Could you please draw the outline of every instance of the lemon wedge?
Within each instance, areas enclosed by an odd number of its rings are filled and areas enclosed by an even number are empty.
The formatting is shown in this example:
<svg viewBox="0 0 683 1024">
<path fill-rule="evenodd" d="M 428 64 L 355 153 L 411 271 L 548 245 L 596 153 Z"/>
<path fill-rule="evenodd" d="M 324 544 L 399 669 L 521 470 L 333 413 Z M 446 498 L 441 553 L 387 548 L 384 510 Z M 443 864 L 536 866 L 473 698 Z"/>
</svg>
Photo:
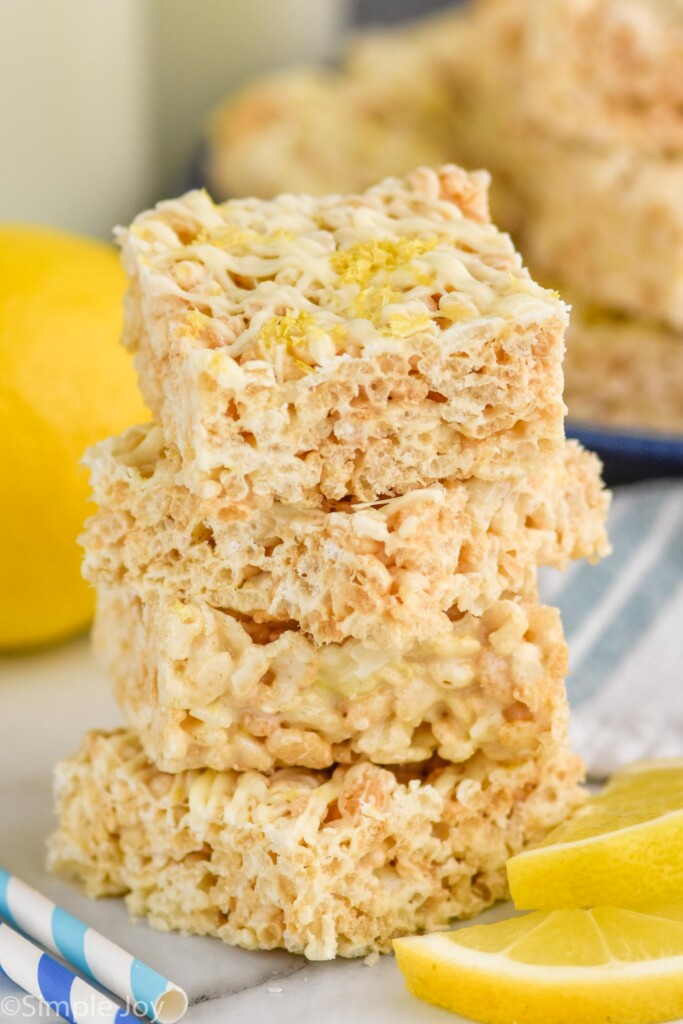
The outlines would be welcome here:
<svg viewBox="0 0 683 1024">
<path fill-rule="evenodd" d="M 485 1024 L 648 1024 L 683 1017 L 683 901 L 677 905 L 652 904 L 638 911 L 605 907 L 538 912 L 497 923 L 396 940 L 394 944 L 397 960 L 410 992 L 421 999 Z"/>
<path fill-rule="evenodd" d="M 683 759 L 637 762 L 615 774 L 603 791 L 585 804 L 566 822 L 550 833 L 539 846 L 509 859 L 507 869 L 511 893 L 517 908 L 543 910 L 604 905 L 630 907 L 651 899 L 667 898 L 683 900 Z"/>
</svg>

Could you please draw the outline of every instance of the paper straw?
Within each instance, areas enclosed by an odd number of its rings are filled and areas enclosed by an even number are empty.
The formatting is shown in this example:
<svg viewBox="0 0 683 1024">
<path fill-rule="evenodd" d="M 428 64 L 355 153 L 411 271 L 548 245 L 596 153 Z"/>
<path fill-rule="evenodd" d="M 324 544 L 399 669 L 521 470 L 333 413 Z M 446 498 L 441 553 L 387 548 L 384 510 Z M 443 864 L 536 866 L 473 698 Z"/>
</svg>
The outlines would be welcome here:
<svg viewBox="0 0 683 1024">
<path fill-rule="evenodd" d="M 29 886 L 0 867 L 0 914 L 15 928 L 29 935 L 46 948 L 52 950 L 80 971 L 123 1000 L 130 1006 L 160 1024 L 176 1024 L 184 1014 L 188 1005 L 187 995 L 183 990 Z"/>
<path fill-rule="evenodd" d="M 103 1024 L 140 1024 L 139 1019 L 121 1007 L 76 974 L 52 958 L 40 948 L 5 924 L 0 924 L 0 967 L 7 976 L 25 991 L 42 1000 L 54 1011 L 72 1024 L 92 1024 L 97 1021 Z"/>
</svg>

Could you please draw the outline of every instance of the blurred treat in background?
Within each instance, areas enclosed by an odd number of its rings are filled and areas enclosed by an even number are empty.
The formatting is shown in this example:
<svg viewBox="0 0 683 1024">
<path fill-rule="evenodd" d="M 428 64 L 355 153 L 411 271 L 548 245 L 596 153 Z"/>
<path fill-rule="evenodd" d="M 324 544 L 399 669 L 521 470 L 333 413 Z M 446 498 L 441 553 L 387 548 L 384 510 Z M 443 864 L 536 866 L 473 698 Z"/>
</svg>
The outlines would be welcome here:
<svg viewBox="0 0 683 1024">
<path fill-rule="evenodd" d="M 677 333 L 658 323 L 575 302 L 572 308 L 570 341 L 565 358 L 565 399 L 575 421 L 591 421 L 616 427 L 628 428 L 637 425 L 647 430 L 664 434 L 683 434 L 683 340 Z M 571 301 L 571 291 L 564 296 Z"/>
<path fill-rule="evenodd" d="M 363 190 L 385 175 L 403 175 L 421 164 L 438 164 L 453 157 L 457 113 L 450 90 L 445 87 L 437 70 L 442 57 L 458 48 L 464 21 L 458 12 L 449 11 L 398 29 L 370 29 L 351 37 L 334 68 L 300 67 L 256 80 L 224 102 L 210 119 L 206 171 L 210 188 L 217 198 L 254 194 L 265 199 L 283 191 L 308 191 L 315 194 Z"/>
<path fill-rule="evenodd" d="M 362 191 L 386 176 L 403 174 L 420 165 L 441 165 L 452 148 L 444 127 L 451 113 L 443 95 L 428 82 L 415 81 L 410 103 L 403 106 L 391 80 L 379 76 L 370 88 L 362 76 L 352 76 L 334 69 L 318 68 L 291 71 L 269 77 L 245 89 L 238 102 L 230 101 L 218 110 L 212 122 L 209 173 L 212 187 L 221 197 L 255 194 L 267 198 L 283 191 L 323 194 L 342 191 Z"/>
<path fill-rule="evenodd" d="M 317 191 L 360 189 L 382 173 L 402 174 L 415 164 L 446 160 L 489 169 L 493 176 L 491 197 L 494 219 L 514 235 L 535 275 L 555 287 L 576 305 L 566 368 L 569 417 L 578 422 L 671 435 L 683 433 L 683 17 L 679 4 L 637 0 L 473 0 L 465 6 L 436 14 L 405 27 L 363 30 L 346 45 L 335 71 L 312 68 L 254 82 L 219 106 L 208 125 L 207 181 L 219 198 L 255 192 L 262 196 L 302 189 Z"/>
<path fill-rule="evenodd" d="M 516 92 L 515 107 L 537 128 L 571 144 L 607 148 L 616 146 L 657 157 L 677 156 L 683 149 L 683 8 L 678 0 L 476 0 L 487 42 L 495 47 L 502 62 L 496 69 L 512 76 Z"/>
</svg>

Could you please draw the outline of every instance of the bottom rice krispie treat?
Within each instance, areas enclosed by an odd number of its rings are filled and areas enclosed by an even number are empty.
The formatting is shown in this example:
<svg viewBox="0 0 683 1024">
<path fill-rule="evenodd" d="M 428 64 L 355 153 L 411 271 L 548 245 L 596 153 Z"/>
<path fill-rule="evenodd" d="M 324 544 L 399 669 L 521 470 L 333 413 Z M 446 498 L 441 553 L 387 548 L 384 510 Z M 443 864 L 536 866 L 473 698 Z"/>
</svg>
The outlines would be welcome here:
<svg viewBox="0 0 683 1024">
<path fill-rule="evenodd" d="M 126 895 L 131 913 L 146 916 L 154 927 L 215 936 L 250 949 L 283 947 L 316 960 L 390 950 L 392 938 L 417 931 L 443 928 L 456 918 L 472 915 L 506 894 L 505 861 L 529 843 L 537 842 L 581 801 L 581 762 L 563 746 L 545 756 L 502 767 L 479 755 L 459 767 L 433 761 L 428 767 L 390 770 L 364 762 L 324 772 L 288 768 L 269 774 L 193 770 L 174 775 L 161 773 L 148 762 L 133 732 L 88 733 L 80 752 L 57 766 L 56 789 L 59 826 L 50 843 L 50 870 L 82 880 L 89 896 Z"/>
</svg>

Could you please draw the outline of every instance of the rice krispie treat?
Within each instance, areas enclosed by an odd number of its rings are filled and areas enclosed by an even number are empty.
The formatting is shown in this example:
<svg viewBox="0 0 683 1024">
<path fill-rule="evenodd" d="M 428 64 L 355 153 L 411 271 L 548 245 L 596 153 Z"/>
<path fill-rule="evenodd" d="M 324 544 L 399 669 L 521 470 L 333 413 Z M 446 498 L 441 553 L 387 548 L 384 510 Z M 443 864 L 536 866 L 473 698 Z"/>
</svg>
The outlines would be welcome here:
<svg viewBox="0 0 683 1024">
<path fill-rule="evenodd" d="M 449 762 L 463 762 L 481 750 L 490 760 L 510 762 L 535 755 L 565 734 L 566 710 L 563 682 L 568 665 L 558 610 L 511 600 L 499 600 L 482 617 L 454 616 L 449 632 L 438 639 L 412 643 L 406 648 L 371 649 L 354 639 L 318 648 L 294 623 L 264 626 L 206 605 L 172 600 L 143 603 L 123 587 L 99 588 L 94 647 L 115 686 L 117 700 L 151 760 L 159 769 L 172 772 L 201 767 L 242 770 L 295 766 L 319 769 L 362 757 L 380 764 L 402 764 L 424 761 L 437 754 Z"/>
<path fill-rule="evenodd" d="M 306 193 L 313 195 L 361 191 L 390 174 L 405 175 L 419 166 L 440 166 L 452 157 L 452 144 L 446 126 L 450 115 L 446 96 L 429 79 L 411 77 L 411 104 L 401 105 L 386 79 L 377 79 L 377 87 L 368 91 L 364 81 L 331 69 L 294 69 L 258 80 L 225 101 L 212 116 L 208 137 L 208 177 L 212 195 L 222 199 L 253 195 L 267 200 L 283 192 Z"/>
<path fill-rule="evenodd" d="M 531 471 L 561 449 L 563 413 L 561 368 L 567 312 L 559 297 L 532 282 L 511 242 L 490 223 L 486 203 L 487 175 L 466 173 L 453 165 L 435 171 L 423 168 L 403 180 L 391 178 L 360 195 L 316 197 L 284 195 L 272 201 L 234 200 L 217 207 L 205 192 L 194 192 L 142 215 L 119 236 L 130 281 L 125 341 L 136 352 L 142 390 L 168 441 L 180 449 L 184 482 L 202 497 L 224 494 L 233 501 L 271 497 L 294 503 L 346 497 L 369 502 L 452 478 L 509 479 Z"/>
<path fill-rule="evenodd" d="M 338 642 L 350 636 L 378 646 L 404 645 L 416 639 L 430 639 L 450 630 L 450 610 L 480 614 L 506 591 L 534 595 L 537 564 L 565 568 L 571 558 L 597 559 L 609 551 L 604 526 L 609 499 L 600 482 L 600 461 L 575 443 L 567 442 L 562 456 L 550 461 L 538 472 L 519 481 L 488 483 L 476 480 L 438 484 L 371 506 L 356 506 L 345 502 L 309 509 L 275 503 L 262 510 L 248 510 L 219 499 L 200 499 L 185 487 L 178 451 L 165 448 L 161 429 L 147 426 L 133 429 L 92 449 L 87 458 L 99 511 L 86 523 L 84 573 L 91 582 L 126 586 L 145 601 L 172 596 L 231 610 L 265 621 L 294 620 L 319 643 Z"/>
<path fill-rule="evenodd" d="M 582 301 L 659 321 L 679 331 L 683 327 L 683 156 L 669 159 L 649 156 L 625 145 L 603 148 L 580 143 L 554 131 L 556 108 L 545 87 L 539 89 L 528 71 L 524 35 L 541 8 L 552 18 L 566 18 L 568 8 L 627 7 L 630 0 L 615 0 L 615 4 L 575 1 L 568 3 L 544 0 L 478 0 L 469 23 L 472 45 L 462 49 L 444 70 L 458 99 L 459 149 L 454 159 L 487 167 L 501 184 L 498 195 L 503 198 L 496 211 L 501 226 L 513 231 L 532 271 L 543 281 L 561 281 L 571 293 L 582 296 Z M 529 117 L 525 91 L 532 91 L 546 115 L 546 124 Z M 564 49 L 548 51 L 550 77 Z M 635 0 L 631 6 L 646 6 Z"/>
<path fill-rule="evenodd" d="M 154 927 L 215 936 L 250 949 L 286 948 L 315 960 L 389 951 L 393 937 L 445 927 L 456 918 L 470 916 L 506 894 L 505 861 L 528 844 L 539 841 L 580 802 L 581 763 L 563 747 L 550 755 L 501 766 L 479 755 L 463 765 L 435 765 L 389 770 L 364 762 L 326 772 L 287 768 L 272 774 L 198 771 L 164 775 L 148 763 L 133 733 L 89 733 L 80 751 L 57 767 L 56 790 L 59 826 L 50 843 L 50 869 L 82 881 L 89 896 L 126 895 L 131 914 L 146 916 Z"/>
<path fill-rule="evenodd" d="M 494 26 L 506 46 L 500 57 L 519 65 L 517 101 L 527 117 L 544 132 L 579 146 L 626 147 L 660 157 L 683 153 L 683 8 L 679 0 L 476 0 L 474 10 L 487 26 Z"/>
<path fill-rule="evenodd" d="M 561 280 L 585 302 L 620 310 L 637 317 L 660 321 L 678 332 L 683 331 L 683 160 L 654 160 L 623 150 L 599 153 L 570 148 L 553 140 L 527 135 L 523 147 L 511 141 L 506 153 L 524 208 L 524 225 L 518 238 L 535 272 L 546 280 Z"/>
<path fill-rule="evenodd" d="M 565 361 L 565 395 L 571 420 L 622 427 L 637 427 L 666 434 L 683 434 L 683 337 L 656 323 L 617 315 L 602 309 L 587 307 L 574 303 L 572 310 Z"/>
</svg>

